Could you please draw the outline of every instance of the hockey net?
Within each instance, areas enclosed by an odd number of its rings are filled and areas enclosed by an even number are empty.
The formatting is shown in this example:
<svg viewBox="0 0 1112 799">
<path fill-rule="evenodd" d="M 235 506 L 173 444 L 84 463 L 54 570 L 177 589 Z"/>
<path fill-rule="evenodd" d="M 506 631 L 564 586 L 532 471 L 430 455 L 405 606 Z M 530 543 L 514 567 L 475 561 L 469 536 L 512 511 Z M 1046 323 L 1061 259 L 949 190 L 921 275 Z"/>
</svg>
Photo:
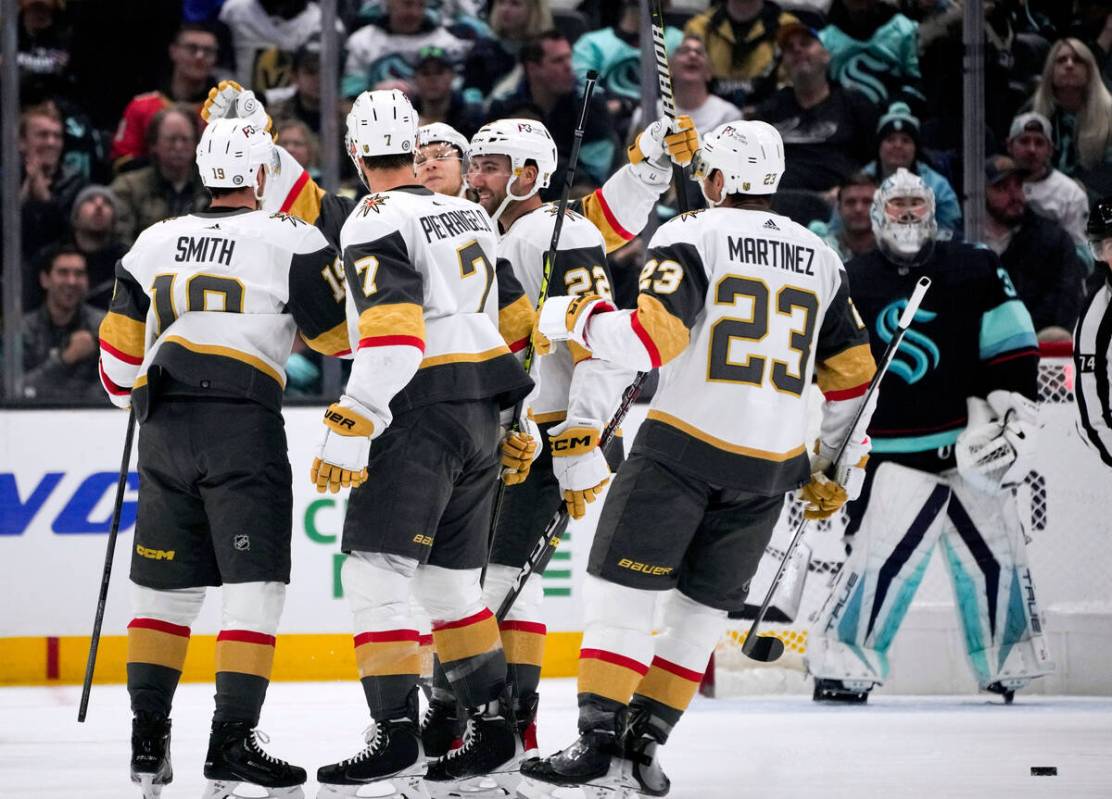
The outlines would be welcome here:
<svg viewBox="0 0 1112 799">
<path fill-rule="evenodd" d="M 1043 348 L 1039 371 L 1040 429 L 1038 465 L 1016 492 L 1028 545 L 1028 554 L 1044 616 L 1050 629 L 1063 614 L 1082 614 L 1100 619 L 1106 630 L 1112 630 L 1112 554 L 1107 538 L 1112 529 L 1104 508 L 1110 476 L 1097 458 L 1086 450 L 1074 423 L 1073 391 L 1074 367 L 1068 343 L 1064 348 Z M 704 694 L 722 696 L 807 690 L 803 672 L 809 627 L 817 618 L 846 557 L 842 537 L 847 520 L 845 511 L 831 519 L 809 524 L 802 540 L 810 559 L 793 559 L 778 590 L 760 632 L 781 638 L 785 646 L 784 655 L 772 665 L 749 660 L 740 649 L 756 611 L 764 597 L 802 515 L 802 502 L 789 498 L 751 586 L 747 618 L 735 620 L 715 651 L 702 689 Z M 904 626 L 912 625 L 916 608 L 952 608 L 954 603 L 949 577 L 934 557 Z"/>
</svg>

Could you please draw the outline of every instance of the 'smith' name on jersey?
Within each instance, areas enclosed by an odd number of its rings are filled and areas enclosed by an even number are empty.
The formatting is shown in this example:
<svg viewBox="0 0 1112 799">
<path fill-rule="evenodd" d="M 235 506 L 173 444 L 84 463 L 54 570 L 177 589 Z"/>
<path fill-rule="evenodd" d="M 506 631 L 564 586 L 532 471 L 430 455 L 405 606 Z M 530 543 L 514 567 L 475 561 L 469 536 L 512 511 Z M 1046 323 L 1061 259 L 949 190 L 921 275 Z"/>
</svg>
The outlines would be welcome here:
<svg viewBox="0 0 1112 799">
<path fill-rule="evenodd" d="M 728 240 L 728 257 L 732 260 L 755 265 L 782 269 L 800 274 L 814 275 L 813 268 L 815 253 L 813 248 L 781 240 L 730 236 Z"/>
<path fill-rule="evenodd" d="M 175 262 L 197 262 L 201 261 L 219 263 L 227 266 L 231 265 L 236 242 L 230 239 L 205 236 L 198 237 L 188 236 L 182 236 L 177 239 L 176 247 Z"/>
<path fill-rule="evenodd" d="M 480 210 L 469 209 L 451 211 L 420 217 L 420 223 L 427 243 L 431 243 L 434 237 L 438 240 L 455 237 L 468 232 L 493 232 L 484 213 Z"/>
</svg>

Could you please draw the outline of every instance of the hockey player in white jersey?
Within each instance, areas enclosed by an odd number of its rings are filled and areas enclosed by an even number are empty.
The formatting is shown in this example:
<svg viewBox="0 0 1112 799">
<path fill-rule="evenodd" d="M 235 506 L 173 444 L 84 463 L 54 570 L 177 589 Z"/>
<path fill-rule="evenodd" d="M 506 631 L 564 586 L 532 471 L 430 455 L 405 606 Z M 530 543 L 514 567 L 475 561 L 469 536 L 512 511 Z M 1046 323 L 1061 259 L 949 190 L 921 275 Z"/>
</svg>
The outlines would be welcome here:
<svg viewBox="0 0 1112 799">
<path fill-rule="evenodd" d="M 417 148 L 414 161 L 415 174 L 419 183 L 434 192 L 451 196 L 463 196 L 466 188 L 464 177 L 466 172 L 469 143 L 465 137 L 448 124 L 438 122 L 422 126 L 418 129 Z"/>
<path fill-rule="evenodd" d="M 355 358 L 346 391 L 324 414 L 325 433 L 310 474 L 320 491 L 352 485 L 343 527 L 343 585 L 354 615 L 356 662 L 374 725 L 365 748 L 355 756 L 317 770 L 323 796 L 354 796 L 366 785 L 388 779 L 413 791 L 423 774 L 428 791 L 440 795 L 461 780 L 509 769 L 518 750 L 506 682 L 506 666 L 493 613 L 483 604 L 479 576 L 485 562 L 492 490 L 498 471 L 499 414 L 525 396 L 533 385 L 499 332 L 495 265 L 496 235 L 487 213 L 469 200 L 436 194 L 414 183 L 413 162 L 418 117 L 403 93 L 377 90 L 359 95 L 348 118 L 349 151 L 370 193 L 359 202 L 341 230 L 350 336 Z M 409 607 L 412 590 L 432 620 L 435 646 L 452 689 L 469 716 L 462 747 L 424 767 L 417 720 L 418 636 Z"/>
<path fill-rule="evenodd" d="M 926 274 L 933 285 L 900 346 L 868 429 L 874 445 L 860 501 L 851 506 L 846 535 L 852 549 L 807 640 L 806 666 L 815 679 L 815 700 L 861 702 L 890 675 L 888 651 L 935 550 L 941 549 L 954 586 L 969 660 L 980 688 L 1003 694 L 1008 702 L 1017 688 L 1051 670 L 1013 490 L 1029 471 L 1035 435 L 1038 347 L 1031 319 L 995 253 L 984 247 L 935 239 L 934 195 L 919 177 L 901 168 L 880 186 L 872 206 L 872 224 L 879 248 L 846 264 L 854 287 L 854 302 L 869 327 L 874 354 L 883 350 L 915 282 Z"/>
<path fill-rule="evenodd" d="M 226 797 L 241 783 L 256 786 L 270 797 L 301 797 L 305 771 L 264 753 L 254 732 L 268 686 L 279 619 L 290 574 L 292 488 L 281 410 L 285 368 L 297 327 L 318 347 L 343 320 L 343 308 L 321 275 L 335 256 L 319 230 L 294 218 L 255 209 L 273 175 L 274 151 L 269 135 L 240 120 L 217 120 L 207 127 L 197 149 L 197 167 L 213 198 L 209 210 L 160 222 L 144 231 L 118 265 L 113 300 L 100 329 L 102 383 L 115 404 L 132 407 L 141 426 L 138 447 L 140 494 L 131 572 L 133 618 L 128 627 L 128 686 L 133 712 L 132 777 L 149 799 L 171 780 L 170 706 L 184 663 L 191 629 L 209 585 L 223 585 L 223 617 L 216 645 L 216 707 L 204 773 L 209 782 L 205 797 Z"/>
<path fill-rule="evenodd" d="M 682 215 L 660 227 L 649 244 L 636 310 L 617 311 L 598 295 L 550 299 L 542 310 L 538 331 L 541 341 L 571 339 L 599 359 L 642 370 L 661 367 L 660 388 L 605 502 L 588 563 L 584 592 L 585 629 L 579 664 L 579 739 L 561 753 L 522 764 L 521 796 L 549 796 L 556 786 L 584 786 L 585 790 L 665 795 L 670 785 L 655 756 L 692 699 L 731 610 L 739 610 L 788 492 L 802 487 L 815 515 L 829 515 L 851 496 L 869 445 L 863 433 L 868 411 L 853 435 L 848 428 L 875 371 L 865 332 L 851 309 L 847 279 L 837 255 L 810 231 L 768 210 L 785 166 L 780 135 L 766 123 L 741 121 L 720 126 L 706 136 L 692 166 L 710 208 Z M 819 445 L 813 461 L 808 458 L 806 392 L 815 376 L 827 398 Z M 657 592 L 672 590 L 664 609 L 662 633 L 652 636 Z M 833 451 L 849 436 L 848 456 L 825 477 Z"/>
</svg>

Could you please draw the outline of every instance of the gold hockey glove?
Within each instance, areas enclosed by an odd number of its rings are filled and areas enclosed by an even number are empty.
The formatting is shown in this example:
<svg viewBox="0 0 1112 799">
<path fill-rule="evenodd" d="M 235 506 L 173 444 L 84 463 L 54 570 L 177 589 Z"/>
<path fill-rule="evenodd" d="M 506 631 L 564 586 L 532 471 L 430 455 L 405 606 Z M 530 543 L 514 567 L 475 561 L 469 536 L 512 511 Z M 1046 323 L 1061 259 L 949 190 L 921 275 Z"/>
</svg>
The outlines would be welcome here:
<svg viewBox="0 0 1112 799">
<path fill-rule="evenodd" d="M 367 467 L 371 438 L 375 432 L 375 422 L 339 403 L 332 403 L 324 413 L 325 434 L 311 468 L 310 478 L 321 494 L 329 491 L 335 494 L 342 487 L 357 487 L 367 480 Z"/>
<path fill-rule="evenodd" d="M 646 160 L 659 167 L 666 166 L 665 156 L 680 167 L 688 166 L 700 144 L 698 133 L 691 118 L 683 114 L 672 121 L 662 117 L 647 127 L 630 146 L 627 153 L 630 164 L 636 165 Z"/>
<path fill-rule="evenodd" d="M 553 458 L 553 470 L 559 484 L 569 515 L 576 520 L 586 515 L 586 506 L 599 496 L 610 478 L 610 468 L 599 445 L 601 425 L 595 420 L 579 418 L 570 418 L 550 430 L 549 440 Z"/>
</svg>

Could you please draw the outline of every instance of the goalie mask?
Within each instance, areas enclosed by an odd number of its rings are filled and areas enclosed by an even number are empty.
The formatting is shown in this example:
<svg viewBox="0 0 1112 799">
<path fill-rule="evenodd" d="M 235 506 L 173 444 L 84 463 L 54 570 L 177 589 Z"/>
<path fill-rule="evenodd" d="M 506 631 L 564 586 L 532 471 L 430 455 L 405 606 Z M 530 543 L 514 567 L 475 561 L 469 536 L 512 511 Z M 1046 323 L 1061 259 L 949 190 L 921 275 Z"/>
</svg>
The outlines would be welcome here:
<svg viewBox="0 0 1112 799">
<path fill-rule="evenodd" d="M 870 216 L 872 227 L 879 249 L 891 260 L 903 266 L 916 266 L 925 262 L 930 255 L 937 230 L 934 194 L 922 179 L 904 168 L 899 168 L 894 174 L 885 179 L 875 194 Z"/>
<path fill-rule="evenodd" d="M 552 176 L 556 169 L 558 161 L 557 149 L 554 141 L 544 124 L 536 120 L 511 118 L 498 120 L 482 127 L 472 138 L 468 155 L 472 158 L 485 155 L 503 155 L 510 159 L 511 176 L 506 186 L 506 197 L 492 216 L 493 221 L 497 221 L 511 201 L 523 201 L 549 186 Z M 521 195 L 514 194 L 512 187 L 529 161 L 534 162 L 538 170 L 537 178 L 531 190 Z"/>
<path fill-rule="evenodd" d="M 720 125 L 703 137 L 700 149 L 696 152 L 692 162 L 691 178 L 699 183 L 709 208 L 717 206 L 721 201 L 714 202 L 707 198 L 703 181 L 718 169 L 724 177 L 722 196 L 737 193 L 752 195 L 770 195 L 775 193 L 785 169 L 785 163 L 782 139 L 776 128 L 762 121 L 736 121 Z"/>
<path fill-rule="evenodd" d="M 256 178 L 260 168 L 265 169 L 268 175 L 277 175 L 280 170 L 279 156 L 270 134 L 242 119 L 216 119 L 206 126 L 196 150 L 196 162 L 203 184 L 209 188 L 254 188 L 256 198 L 261 201 L 263 196 L 258 190 Z"/>
</svg>

